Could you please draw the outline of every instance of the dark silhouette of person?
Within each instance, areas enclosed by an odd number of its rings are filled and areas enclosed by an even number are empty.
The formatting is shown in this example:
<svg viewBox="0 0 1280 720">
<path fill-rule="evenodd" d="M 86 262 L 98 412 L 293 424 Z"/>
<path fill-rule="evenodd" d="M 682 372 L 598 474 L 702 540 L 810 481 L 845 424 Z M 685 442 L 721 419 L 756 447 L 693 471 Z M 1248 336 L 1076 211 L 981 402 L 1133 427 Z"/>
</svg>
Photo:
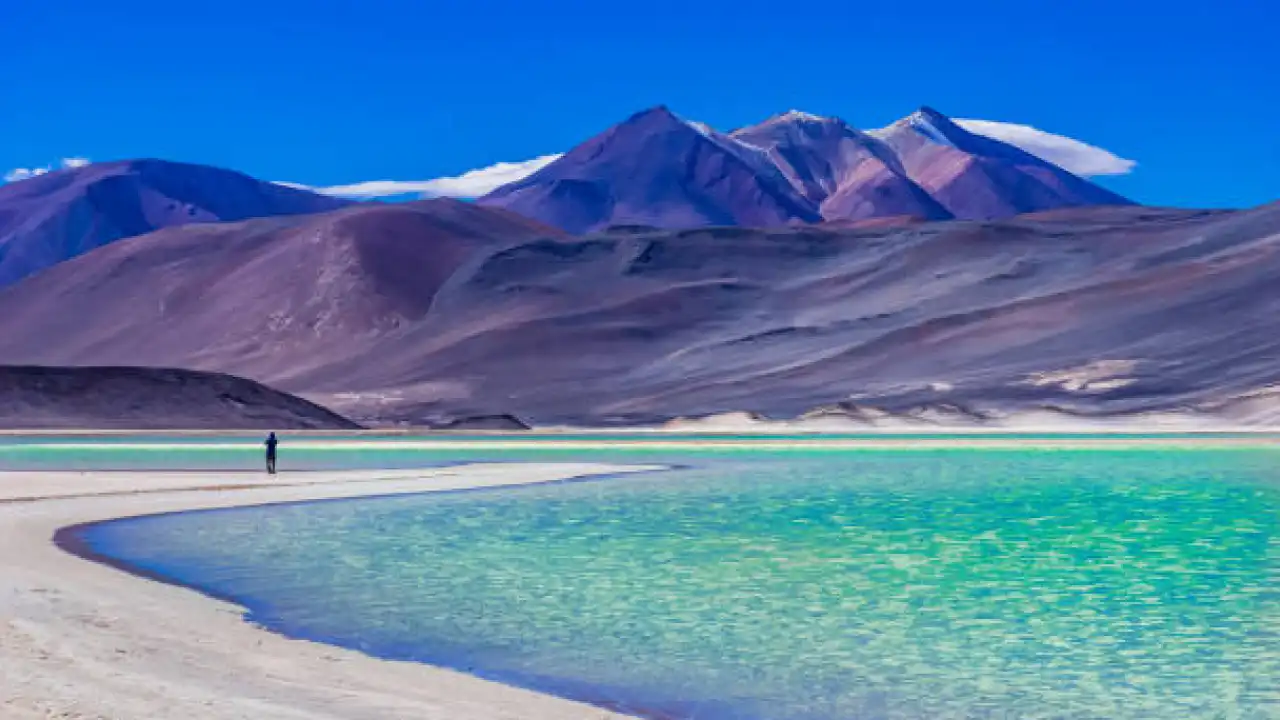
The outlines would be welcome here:
<svg viewBox="0 0 1280 720">
<path fill-rule="evenodd" d="M 270 432 L 264 443 L 266 447 L 266 464 L 267 472 L 272 475 L 276 474 L 276 467 L 278 439 L 274 432 Z"/>
</svg>

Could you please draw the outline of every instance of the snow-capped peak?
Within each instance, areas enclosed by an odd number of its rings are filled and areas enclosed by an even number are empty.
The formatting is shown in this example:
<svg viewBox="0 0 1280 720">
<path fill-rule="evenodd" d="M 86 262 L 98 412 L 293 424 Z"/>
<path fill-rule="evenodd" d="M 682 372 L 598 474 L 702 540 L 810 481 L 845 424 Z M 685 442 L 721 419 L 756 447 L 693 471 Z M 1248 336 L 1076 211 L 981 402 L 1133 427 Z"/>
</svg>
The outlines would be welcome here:
<svg viewBox="0 0 1280 720">
<path fill-rule="evenodd" d="M 906 123 L 921 134 L 936 143 L 946 145 L 955 145 L 950 134 L 954 125 L 946 116 L 926 106 L 914 112 L 905 119 Z"/>
<path fill-rule="evenodd" d="M 950 146 L 956 146 L 952 135 L 960 129 L 946 116 L 931 108 L 925 106 L 886 127 L 866 132 L 877 139 L 884 139 L 896 130 L 903 128 L 909 128 L 934 143 Z"/>
<path fill-rule="evenodd" d="M 712 140 L 717 140 L 722 134 L 706 123 L 699 121 L 690 120 L 672 111 L 671 115 L 684 125 L 694 130 L 705 137 Z"/>
<path fill-rule="evenodd" d="M 826 122 L 832 119 L 826 117 L 794 109 L 790 109 L 785 112 L 775 116 L 771 120 L 778 122 Z"/>
<path fill-rule="evenodd" d="M 712 138 L 719 133 L 706 123 L 698 121 L 693 121 L 681 120 L 704 136 L 710 138 Z"/>
<path fill-rule="evenodd" d="M 760 174 L 775 177 L 786 183 L 785 176 L 765 149 L 720 132 L 703 122 L 689 120 L 672 113 L 680 122 L 694 130 L 725 151 L 733 155 Z"/>
</svg>

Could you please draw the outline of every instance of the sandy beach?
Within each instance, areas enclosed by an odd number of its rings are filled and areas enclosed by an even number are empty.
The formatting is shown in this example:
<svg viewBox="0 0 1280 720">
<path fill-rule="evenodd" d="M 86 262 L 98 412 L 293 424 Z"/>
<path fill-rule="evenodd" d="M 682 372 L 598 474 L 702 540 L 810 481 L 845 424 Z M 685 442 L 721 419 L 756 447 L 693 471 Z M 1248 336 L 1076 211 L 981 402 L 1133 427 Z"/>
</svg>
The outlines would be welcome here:
<svg viewBox="0 0 1280 720">
<path fill-rule="evenodd" d="M 53 543 L 54 534 L 63 527 L 118 517 L 216 507 L 524 484 L 647 469 L 577 463 L 476 465 L 420 470 L 284 473 L 273 479 L 258 473 L 214 472 L 0 472 L 0 675 L 0 716 L 7 720 L 134 720 L 169 718 L 224 720 L 273 719 L 285 720 L 403 718 L 451 720 L 568 720 L 622 717 L 604 710 L 416 663 L 385 662 L 336 647 L 286 639 L 251 626 L 242 619 L 242 610 L 183 588 L 150 581 L 68 554 Z"/>
</svg>

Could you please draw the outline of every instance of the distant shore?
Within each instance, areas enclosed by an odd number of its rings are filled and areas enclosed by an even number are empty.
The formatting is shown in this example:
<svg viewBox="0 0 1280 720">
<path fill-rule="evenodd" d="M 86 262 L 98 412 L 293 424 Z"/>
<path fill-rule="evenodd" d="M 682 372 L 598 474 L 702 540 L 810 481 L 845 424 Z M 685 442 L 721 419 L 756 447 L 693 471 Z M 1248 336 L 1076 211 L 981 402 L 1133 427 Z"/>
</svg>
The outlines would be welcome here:
<svg viewBox="0 0 1280 720">
<path fill-rule="evenodd" d="M 680 438 L 688 436 L 751 439 L 767 439 L 778 436 L 824 439 L 843 439 L 852 436 L 892 439 L 896 437 L 915 439 L 922 435 L 941 436 L 986 437 L 1018 439 L 1027 435 L 1057 436 L 1066 439 L 1076 436 L 1188 436 L 1203 437 L 1280 435 L 1280 425 L 1258 425 L 1120 422 L 1088 424 L 964 425 L 903 424 L 877 425 L 849 423 L 832 424 L 774 421 L 737 424 L 695 420 L 656 426 L 542 426 L 524 430 L 466 429 L 438 429 L 427 427 L 383 427 L 343 430 L 287 430 L 282 432 L 292 438 L 379 438 L 436 441 L 477 437 L 507 439 L 529 438 L 552 439 L 563 436 Z M 262 438 L 266 431 L 254 429 L 201 429 L 195 430 L 2 428 L 0 437 L 39 437 L 110 438 L 143 436 L 164 438 L 207 437 Z"/>
<path fill-rule="evenodd" d="M 260 504 L 518 485 L 651 469 L 580 463 L 525 463 L 457 466 L 422 470 L 293 472 L 271 478 L 259 473 L 195 472 L 0 472 L 0 571 L 8 585 L 0 603 L 0 703 L 0 715 L 7 720 L 176 717 L 205 720 L 257 717 L 302 720 L 409 718 L 429 720 L 595 720 L 623 717 L 602 709 L 491 682 L 460 673 L 419 664 L 380 661 L 340 648 L 288 639 L 255 628 L 243 621 L 241 609 L 180 587 L 144 580 L 60 550 L 52 540 L 61 531 L 64 546 L 75 550 L 65 528 L 119 517 Z"/>
<path fill-rule="evenodd" d="M 695 432 L 612 433 L 583 432 L 563 433 L 498 432 L 451 434 L 428 433 L 399 435 L 378 433 L 341 433 L 341 440 L 331 433 L 289 433 L 283 436 L 283 450 L 370 450 L 379 449 L 460 451 L 541 449 L 591 451 L 630 449 L 698 452 L 749 447 L 758 450 L 822 449 L 875 450 L 954 450 L 1011 448 L 1074 449 L 1211 447 L 1258 448 L 1280 447 L 1280 430 L 1198 432 L 1176 431 L 1154 432 L 986 432 L 850 433 L 846 434 Z M 51 452 L 63 450 L 239 450 L 258 446 L 262 434 L 227 432 L 142 433 L 0 434 L 0 438 L 65 436 L 66 441 L 46 444 L 37 441 L 26 448 L 45 447 Z"/>
</svg>

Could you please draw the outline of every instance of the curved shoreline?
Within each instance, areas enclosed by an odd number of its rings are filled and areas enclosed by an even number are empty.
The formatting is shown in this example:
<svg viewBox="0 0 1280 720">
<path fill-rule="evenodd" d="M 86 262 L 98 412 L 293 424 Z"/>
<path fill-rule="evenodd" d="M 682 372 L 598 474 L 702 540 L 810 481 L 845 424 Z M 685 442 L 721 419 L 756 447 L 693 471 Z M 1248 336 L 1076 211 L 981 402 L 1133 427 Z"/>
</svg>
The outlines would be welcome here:
<svg viewBox="0 0 1280 720">
<path fill-rule="evenodd" d="M 446 489 L 374 494 L 340 497 L 326 497 L 241 504 L 218 507 L 193 507 L 187 509 L 110 518 L 79 523 L 58 528 L 52 536 L 52 543 L 64 552 L 84 560 L 142 579 L 192 591 L 218 601 L 238 606 L 247 611 L 252 611 L 242 599 L 219 593 L 210 589 L 182 582 L 166 575 L 101 552 L 93 547 L 86 536 L 95 528 L 104 525 L 163 516 L 211 512 L 257 507 L 303 505 L 356 499 L 367 500 L 396 497 L 408 494 L 458 494 L 495 489 L 491 484 Z M 683 466 L 663 465 L 659 466 L 601 466 L 605 470 L 538 481 L 504 484 L 496 487 L 523 487 L 603 480 L 647 472 L 682 469 Z M 279 486 L 269 482 L 246 486 L 241 489 L 261 489 Z M 311 640 L 289 636 L 262 625 L 260 629 L 292 639 Z M 219 487 L 186 492 L 215 492 L 224 489 Z M 444 467 L 464 469 L 473 464 L 455 464 Z M 102 495 L 79 495 L 72 498 L 105 497 Z M 516 467 L 532 463 L 502 463 Z M 37 498 L 20 502 L 35 502 L 45 498 Z M 345 647 L 334 643 L 321 643 L 341 647 Z"/>
<path fill-rule="evenodd" d="M 96 473 L 0 472 L 0 501 L 27 496 L 26 502 L 0 504 L 0 570 L 12 584 L 0 597 L 0 716 L 13 720 L 32 718 L 171 717 L 217 720 L 255 716 L 294 720 L 400 718 L 500 720 L 595 720 L 624 717 L 599 706 L 577 702 L 426 664 L 382 660 L 340 647 L 286 637 L 244 622 L 244 606 L 102 555 L 83 542 L 82 530 L 102 522 L 155 514 L 195 512 L 251 505 L 306 502 L 570 481 L 658 469 L 582 463 L 473 464 L 423 470 L 286 473 L 266 487 L 258 475 L 229 482 L 227 473 Z M 59 492 L 43 499 L 30 499 L 33 490 L 52 483 Z M 94 493 L 106 475 L 117 492 Z"/>
</svg>

